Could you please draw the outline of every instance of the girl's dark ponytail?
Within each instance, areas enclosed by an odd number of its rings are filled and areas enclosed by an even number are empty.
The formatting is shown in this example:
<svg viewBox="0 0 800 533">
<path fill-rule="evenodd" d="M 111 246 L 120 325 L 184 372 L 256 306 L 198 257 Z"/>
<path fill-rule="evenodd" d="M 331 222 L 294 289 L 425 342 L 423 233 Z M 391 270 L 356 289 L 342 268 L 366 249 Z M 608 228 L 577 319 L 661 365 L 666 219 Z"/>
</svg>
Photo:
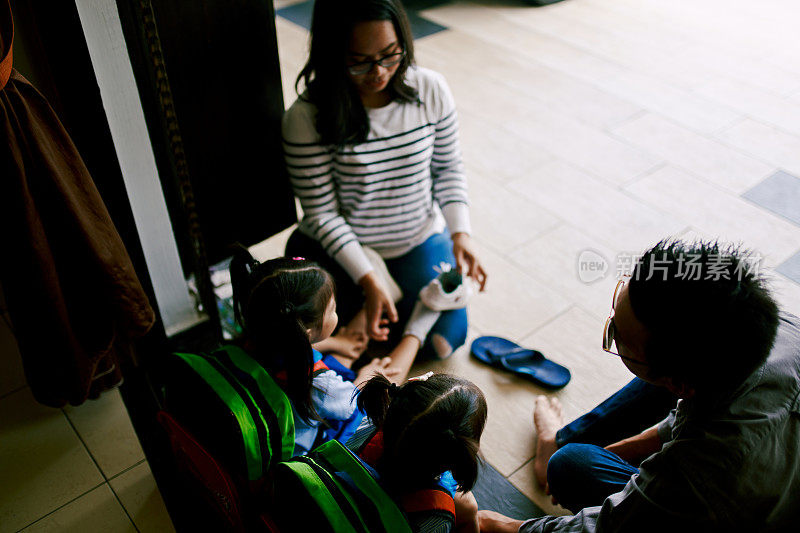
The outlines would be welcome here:
<svg viewBox="0 0 800 533">
<path fill-rule="evenodd" d="M 469 381 L 448 374 L 435 374 L 425 379 L 410 381 L 392 393 L 388 380 L 382 376 L 374 378 L 367 383 L 359 399 L 359 405 L 383 432 L 384 450 L 378 468 L 387 487 L 397 493 L 427 487 L 440 473 L 450 470 L 461 491 L 471 490 L 477 479 L 479 468 L 479 441 L 485 425 L 487 410 L 485 398 L 479 388 Z"/>
<path fill-rule="evenodd" d="M 334 294 L 333 281 L 329 274 L 313 262 L 300 259 L 280 258 L 260 263 L 254 259 L 247 249 L 237 245 L 229 268 L 233 290 L 235 316 L 242 329 L 244 340 L 252 356 L 274 376 L 285 380 L 285 390 L 298 414 L 307 421 L 319 418 L 313 407 L 311 396 L 314 360 L 308 329 L 321 328 L 326 308 Z"/>
<path fill-rule="evenodd" d="M 387 413 L 392 400 L 392 396 L 397 389 L 395 384 L 391 382 L 382 374 L 377 374 L 363 385 L 361 391 L 358 396 L 357 403 L 358 408 L 362 410 L 378 428 L 382 427 L 386 418 Z"/>
<path fill-rule="evenodd" d="M 478 456 L 479 444 L 475 439 L 462 434 L 457 434 L 448 429 L 446 436 L 450 443 L 447 448 L 448 452 L 448 456 L 445 461 L 448 469 L 452 472 L 453 478 L 457 481 L 459 491 L 464 492 L 471 490 L 474 486 L 477 480 L 479 469 L 479 454 Z"/>
</svg>

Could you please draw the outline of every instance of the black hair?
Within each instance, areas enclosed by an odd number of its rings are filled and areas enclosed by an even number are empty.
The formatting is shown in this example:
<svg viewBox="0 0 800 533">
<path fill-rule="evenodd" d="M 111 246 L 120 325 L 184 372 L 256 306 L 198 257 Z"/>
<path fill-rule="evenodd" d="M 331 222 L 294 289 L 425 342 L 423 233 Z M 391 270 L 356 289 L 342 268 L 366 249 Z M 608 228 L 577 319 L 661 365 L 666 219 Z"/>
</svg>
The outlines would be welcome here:
<svg viewBox="0 0 800 533">
<path fill-rule="evenodd" d="M 741 385 L 748 376 L 765 361 L 772 347 L 778 326 L 778 308 L 758 270 L 757 256 L 737 246 L 699 241 L 688 243 L 674 239 L 665 239 L 644 253 L 635 266 L 629 286 L 629 296 L 634 315 L 647 329 L 649 336 L 643 351 L 652 375 L 670 377 L 694 388 L 698 394 L 729 392 Z"/>
<path fill-rule="evenodd" d="M 358 397 L 358 405 L 383 433 L 384 451 L 376 467 L 388 490 L 395 493 L 426 488 L 444 471 L 450 470 L 461 491 L 471 490 L 477 480 L 479 465 L 479 443 L 487 418 L 487 403 L 481 390 L 472 382 L 447 374 L 435 374 L 424 380 L 410 380 L 398 388 L 382 375 L 376 375 L 365 384 Z"/>
<path fill-rule="evenodd" d="M 333 279 L 327 272 L 314 262 L 300 259 L 279 258 L 260 263 L 254 259 L 246 248 L 240 245 L 236 247 L 229 269 L 233 291 L 234 316 L 242 329 L 243 338 L 254 358 L 274 376 L 284 370 L 287 378 L 286 391 L 296 410 L 306 421 L 319 418 L 314 409 L 311 399 L 313 359 L 312 346 L 306 329 L 321 328 L 325 311 L 335 291 Z"/>
<path fill-rule="evenodd" d="M 309 59 L 296 79 L 295 88 L 299 92 L 298 85 L 302 79 L 308 92 L 308 100 L 317 107 L 316 128 L 323 144 L 340 146 L 350 143 L 359 143 L 365 140 L 369 131 L 369 120 L 358 92 L 347 75 L 345 60 L 354 26 L 360 22 L 387 20 L 392 22 L 404 55 L 388 87 L 394 98 L 409 102 L 418 101 L 418 92 L 405 82 L 405 72 L 414 61 L 413 40 L 407 16 L 400 0 L 316 0 L 312 18 Z"/>
</svg>

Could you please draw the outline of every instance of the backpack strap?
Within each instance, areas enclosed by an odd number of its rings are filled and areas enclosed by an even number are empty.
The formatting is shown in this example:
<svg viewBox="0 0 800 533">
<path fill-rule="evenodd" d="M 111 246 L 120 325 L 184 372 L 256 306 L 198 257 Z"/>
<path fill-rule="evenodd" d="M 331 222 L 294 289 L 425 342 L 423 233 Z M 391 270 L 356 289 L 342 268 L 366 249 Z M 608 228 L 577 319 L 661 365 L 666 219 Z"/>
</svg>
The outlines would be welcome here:
<svg viewBox="0 0 800 533">
<path fill-rule="evenodd" d="M 328 488 L 311 465 L 302 461 L 287 461 L 279 464 L 293 472 L 305 490 L 313 499 L 324 515 L 331 527 L 332 531 L 347 533 L 358 533 L 355 529 Z"/>
<path fill-rule="evenodd" d="M 295 447 L 295 430 L 293 414 L 291 404 L 287 396 L 265 369 L 242 349 L 233 345 L 226 345 L 217 353 L 224 352 L 227 356 L 229 363 L 239 370 L 236 376 L 249 390 L 256 401 L 259 405 L 261 412 L 269 426 L 270 441 L 273 448 L 271 461 L 273 464 L 291 458 Z"/>
<path fill-rule="evenodd" d="M 383 433 L 379 430 L 374 433 L 366 442 L 358 452 L 358 455 L 368 464 L 373 467 L 375 467 L 383 453 L 384 446 L 383 437 Z"/>
<path fill-rule="evenodd" d="M 314 377 L 331 369 L 321 360 L 314 362 L 312 370 L 312 377 Z"/>
<path fill-rule="evenodd" d="M 455 520 L 455 503 L 453 498 L 448 492 L 438 489 L 425 489 L 402 495 L 400 506 L 406 513 L 410 514 L 418 512 L 435 511 L 440 511 L 451 515 L 453 520 Z"/>
<path fill-rule="evenodd" d="M 258 427 L 252 410 L 226 376 L 200 355 L 184 353 L 175 353 L 177 357 L 184 362 L 204 380 L 227 406 L 237 422 L 241 431 L 248 478 L 252 480 L 260 478 L 263 473 L 262 444 L 258 434 Z"/>
<path fill-rule="evenodd" d="M 398 506 L 380 486 L 377 481 L 353 454 L 338 441 L 333 440 L 325 443 L 317 448 L 310 454 L 322 464 L 327 463 L 332 471 L 345 473 L 353 482 L 360 492 L 364 494 L 369 502 L 376 507 L 386 533 L 411 533 L 407 520 Z"/>
<path fill-rule="evenodd" d="M 315 362 L 311 370 L 312 378 L 331 369 L 321 360 Z M 278 383 L 282 386 L 286 386 L 288 382 L 288 375 L 285 370 L 281 370 L 277 372 L 275 377 Z"/>
</svg>

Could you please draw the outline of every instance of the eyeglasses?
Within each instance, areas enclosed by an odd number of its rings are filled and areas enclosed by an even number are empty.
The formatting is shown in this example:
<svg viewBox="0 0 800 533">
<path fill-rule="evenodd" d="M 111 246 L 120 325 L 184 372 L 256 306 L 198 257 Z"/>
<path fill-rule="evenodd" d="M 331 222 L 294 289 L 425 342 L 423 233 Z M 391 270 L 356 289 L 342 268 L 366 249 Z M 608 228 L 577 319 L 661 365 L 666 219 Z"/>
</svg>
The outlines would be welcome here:
<svg viewBox="0 0 800 533">
<path fill-rule="evenodd" d="M 358 62 L 347 66 L 348 72 L 353 75 L 361 75 L 366 74 L 371 71 L 374 66 L 378 65 L 385 68 L 389 68 L 401 62 L 406 52 L 402 51 L 396 53 L 390 54 L 382 57 L 377 60 Z"/>
<path fill-rule="evenodd" d="M 626 277 L 622 277 L 617 284 L 613 295 L 611 311 L 605 323 L 603 337 L 602 349 L 606 352 L 636 364 L 647 366 L 646 362 L 622 355 L 616 351 L 611 349 L 616 346 L 615 340 L 616 330 L 614 320 L 616 303 L 620 292 L 626 281 Z"/>
</svg>

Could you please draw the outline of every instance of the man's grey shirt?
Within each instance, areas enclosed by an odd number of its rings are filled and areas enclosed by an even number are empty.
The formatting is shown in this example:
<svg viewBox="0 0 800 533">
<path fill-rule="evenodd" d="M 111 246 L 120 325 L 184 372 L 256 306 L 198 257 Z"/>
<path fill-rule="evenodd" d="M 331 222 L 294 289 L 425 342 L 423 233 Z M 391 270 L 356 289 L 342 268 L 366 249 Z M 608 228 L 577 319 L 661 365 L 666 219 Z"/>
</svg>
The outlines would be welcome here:
<svg viewBox="0 0 800 533">
<path fill-rule="evenodd" d="M 775 342 L 768 358 L 728 400 L 713 407 L 705 406 L 694 400 L 680 400 L 677 407 L 659 427 L 659 434 L 665 442 L 661 450 L 647 459 L 621 492 L 609 496 L 601 506 L 588 508 L 573 516 L 533 518 L 522 525 L 519 533 L 546 532 L 597 532 L 702 531 L 795 531 L 800 529 L 800 318 L 785 313 L 781 317 Z"/>
</svg>

